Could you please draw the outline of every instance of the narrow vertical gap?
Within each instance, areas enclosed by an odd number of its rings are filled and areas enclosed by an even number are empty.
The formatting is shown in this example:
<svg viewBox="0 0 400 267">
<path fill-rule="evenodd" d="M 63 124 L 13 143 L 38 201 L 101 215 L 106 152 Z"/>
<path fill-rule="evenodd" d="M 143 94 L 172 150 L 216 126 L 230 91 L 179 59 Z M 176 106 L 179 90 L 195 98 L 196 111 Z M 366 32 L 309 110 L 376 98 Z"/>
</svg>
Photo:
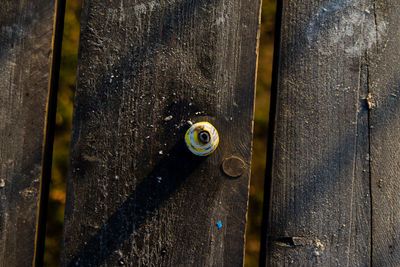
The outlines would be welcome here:
<svg viewBox="0 0 400 267">
<path fill-rule="evenodd" d="M 371 161 L 372 157 L 371 154 L 372 134 L 371 130 L 372 128 L 372 124 L 371 120 L 372 116 L 372 109 L 370 105 L 369 101 L 371 101 L 370 96 L 371 91 L 370 90 L 370 74 L 369 63 L 370 65 L 368 54 L 368 49 L 366 52 L 366 56 L 367 86 L 367 91 L 368 113 L 368 156 L 369 154 L 368 161 L 369 187 L 370 203 L 370 266 L 373 266 L 373 244 L 374 246 L 373 237 L 373 228 L 374 230 L 373 223 L 374 223 L 373 218 L 373 193 L 372 184 L 373 182 L 371 168 Z M 377 1 L 373 0 L 373 10 L 375 27 L 376 35 L 375 37 L 378 44 L 378 28 L 376 10 L 376 2 Z"/>
<path fill-rule="evenodd" d="M 270 208 L 271 187 L 273 160 L 273 146 L 275 123 L 277 100 L 278 79 L 279 67 L 280 40 L 281 28 L 281 23 L 283 11 L 283 5 L 282 1 L 277 1 L 275 8 L 275 18 L 273 48 L 272 78 L 270 90 L 269 122 L 268 125 L 267 148 L 266 169 L 263 175 L 265 179 L 264 188 L 264 196 L 262 214 L 260 249 L 258 262 L 260 267 L 266 266 L 267 262 L 267 258 L 268 240 L 267 236 L 269 224 L 268 223 Z"/>
<path fill-rule="evenodd" d="M 253 149 L 250 190 L 246 236 L 245 267 L 259 266 L 260 257 L 260 250 L 263 246 L 260 240 L 262 229 L 264 197 L 270 198 L 268 191 L 263 192 L 265 186 L 269 188 L 269 186 L 264 185 L 265 177 L 267 151 L 269 115 L 270 105 L 273 64 L 274 50 L 275 20 L 277 0 L 263 0 L 262 4 L 259 51 L 255 108 Z"/>
<path fill-rule="evenodd" d="M 48 99 L 46 115 L 45 134 L 43 153 L 44 157 L 42 165 L 42 171 L 40 189 L 40 195 L 38 216 L 36 236 L 35 238 L 36 243 L 33 266 L 43 266 L 44 251 L 45 245 L 46 224 L 49 212 L 48 210 L 49 190 L 49 186 L 51 179 L 52 156 L 55 128 L 55 122 L 57 103 L 57 97 L 60 65 L 63 29 L 65 6 L 65 0 L 55 0 L 54 26 L 53 30 L 51 64 Z"/>
<path fill-rule="evenodd" d="M 371 145 L 372 141 L 371 130 L 371 114 L 372 110 L 368 103 L 368 156 L 369 154 L 368 160 L 368 164 L 369 184 L 370 206 L 370 266 L 373 266 L 373 213 L 373 194 L 372 185 L 371 162 Z M 367 57 L 366 71 L 367 69 L 367 98 L 369 98 L 370 94 L 370 88 L 369 61 Z M 369 101 L 369 99 L 366 100 Z"/>
<path fill-rule="evenodd" d="M 51 179 L 47 209 L 45 246 L 43 266 L 60 266 L 60 258 L 62 235 L 64 216 L 65 194 L 67 170 L 69 160 L 70 138 L 72 123 L 72 113 L 77 63 L 79 35 L 80 29 L 81 0 L 60 0 L 65 6 L 64 17 L 60 18 L 60 25 L 64 24 L 63 31 L 58 39 L 61 45 L 62 40 L 62 48 L 59 53 L 58 61 L 60 65 L 58 89 L 57 94 L 57 103 L 54 121 L 54 138 L 52 164 L 51 175 Z"/>
<path fill-rule="evenodd" d="M 368 155 L 369 153 L 368 162 L 369 185 L 370 217 L 371 228 L 370 231 L 370 259 L 369 266 L 373 266 L 374 260 L 373 256 L 374 254 L 374 231 L 373 233 L 374 227 L 374 219 L 373 214 L 374 216 L 373 203 L 372 177 L 371 160 L 372 156 L 371 155 L 372 133 L 371 131 L 372 127 L 372 121 L 371 123 L 372 113 L 372 109 L 368 103 Z M 370 101 L 370 86 L 369 63 L 369 59 L 367 53 L 367 97 L 367 101 Z M 375 27 L 376 35 L 375 37 L 378 45 L 378 36 L 377 38 L 378 30 L 378 25 L 376 13 L 376 2 L 377 1 L 373 0 L 374 18 Z"/>
</svg>

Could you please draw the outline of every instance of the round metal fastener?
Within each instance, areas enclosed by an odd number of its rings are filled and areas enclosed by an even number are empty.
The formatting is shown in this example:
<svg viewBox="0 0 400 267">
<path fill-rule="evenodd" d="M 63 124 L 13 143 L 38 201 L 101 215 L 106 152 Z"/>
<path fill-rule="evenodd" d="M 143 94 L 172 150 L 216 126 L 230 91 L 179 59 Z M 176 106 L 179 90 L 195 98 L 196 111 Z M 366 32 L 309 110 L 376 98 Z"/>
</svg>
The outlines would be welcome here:
<svg viewBox="0 0 400 267">
<path fill-rule="evenodd" d="M 204 131 L 203 131 L 198 134 L 198 138 L 201 143 L 206 144 L 210 142 L 211 138 L 210 134 L 208 133 L 210 132 Z"/>
<path fill-rule="evenodd" d="M 189 150 L 194 154 L 198 156 L 205 156 L 209 155 L 215 151 L 218 146 L 219 142 L 219 136 L 217 131 L 214 126 L 207 122 L 199 122 L 192 125 L 187 131 L 185 135 L 185 142 Z"/>
<path fill-rule="evenodd" d="M 245 164 L 243 160 L 236 156 L 232 156 L 225 159 L 224 160 L 222 164 L 222 169 L 223 171 L 226 175 L 234 178 L 239 177 L 244 173 L 245 169 Z"/>
</svg>

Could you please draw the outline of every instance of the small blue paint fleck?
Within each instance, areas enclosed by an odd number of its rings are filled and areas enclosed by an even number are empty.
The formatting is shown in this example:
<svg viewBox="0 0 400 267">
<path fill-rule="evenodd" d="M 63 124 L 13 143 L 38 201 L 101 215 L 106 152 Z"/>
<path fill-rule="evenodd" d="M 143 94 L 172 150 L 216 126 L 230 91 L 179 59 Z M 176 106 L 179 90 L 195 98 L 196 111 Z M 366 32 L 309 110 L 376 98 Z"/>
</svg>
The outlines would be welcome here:
<svg viewBox="0 0 400 267">
<path fill-rule="evenodd" d="M 220 221 L 218 221 L 217 225 L 218 229 L 222 228 L 222 222 Z"/>
</svg>

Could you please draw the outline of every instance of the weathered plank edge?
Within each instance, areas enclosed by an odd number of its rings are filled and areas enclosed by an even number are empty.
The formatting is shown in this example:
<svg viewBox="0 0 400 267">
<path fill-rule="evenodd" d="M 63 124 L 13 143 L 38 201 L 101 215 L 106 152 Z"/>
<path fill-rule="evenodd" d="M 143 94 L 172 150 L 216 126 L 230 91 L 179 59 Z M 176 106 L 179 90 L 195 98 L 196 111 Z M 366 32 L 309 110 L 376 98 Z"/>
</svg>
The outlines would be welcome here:
<svg viewBox="0 0 400 267">
<path fill-rule="evenodd" d="M 270 100 L 269 120 L 268 127 L 267 151 L 265 175 L 264 190 L 264 203 L 262 217 L 260 248 L 259 266 L 266 266 L 267 252 L 267 242 L 268 222 L 270 210 L 271 187 L 273 163 L 273 148 L 274 137 L 276 133 L 276 120 L 278 100 L 277 95 L 279 75 L 279 62 L 280 54 L 281 36 L 283 9 L 283 0 L 278 0 L 277 2 L 275 20 L 274 47 L 272 76 Z"/>
<path fill-rule="evenodd" d="M 256 93 L 259 61 L 260 40 L 261 32 L 262 9 L 262 0 L 258 0 L 259 7 L 258 16 L 257 34 L 256 41 L 256 51 L 255 49 L 256 55 L 255 75 L 254 84 L 254 92 L 253 109 L 252 113 L 253 113 L 251 124 L 251 133 L 252 137 L 251 141 L 250 164 L 251 164 L 253 157 L 254 139 L 254 118 L 256 106 Z M 244 232 L 244 236 L 243 257 L 243 266 L 245 265 L 246 257 L 247 232 L 248 222 L 249 205 L 250 199 L 251 176 L 252 175 L 251 170 L 251 165 L 249 167 L 249 174 L 247 196 L 246 213 L 245 217 L 246 223 L 246 228 Z"/>
<path fill-rule="evenodd" d="M 51 179 L 51 173 L 53 150 L 53 146 L 55 125 L 57 102 L 57 96 L 61 56 L 61 52 L 65 9 L 65 0 L 55 0 L 54 18 L 53 27 L 53 33 L 51 47 L 51 59 L 47 101 L 46 108 L 44 132 L 42 157 L 42 163 L 39 192 L 39 200 L 37 214 L 35 241 L 35 248 L 32 266 L 43 266 L 43 261 L 45 242 L 46 224 L 47 210 L 49 194 L 49 187 Z"/>
</svg>

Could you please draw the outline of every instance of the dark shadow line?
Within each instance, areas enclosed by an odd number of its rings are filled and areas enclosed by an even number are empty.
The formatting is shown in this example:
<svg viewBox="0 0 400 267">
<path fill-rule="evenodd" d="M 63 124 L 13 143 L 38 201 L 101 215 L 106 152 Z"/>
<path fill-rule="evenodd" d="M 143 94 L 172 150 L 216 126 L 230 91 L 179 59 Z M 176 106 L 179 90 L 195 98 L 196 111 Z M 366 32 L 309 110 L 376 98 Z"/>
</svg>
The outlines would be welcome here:
<svg viewBox="0 0 400 267">
<path fill-rule="evenodd" d="M 371 161 L 369 159 L 368 165 L 369 179 L 369 183 L 370 205 L 370 257 L 369 266 L 373 266 L 373 246 L 374 248 L 373 239 L 373 206 L 373 191 L 372 182 L 373 184 L 372 170 Z M 372 137 L 372 127 L 371 129 L 372 123 L 372 111 L 370 108 L 368 111 L 368 147 L 369 155 L 371 155 Z M 367 92 L 369 96 L 371 92 L 370 83 L 370 77 L 369 75 L 370 69 L 368 64 L 366 68 L 367 74 L 367 81 L 368 89 L 367 87 L 368 92 Z M 376 16 L 374 11 L 375 21 L 376 24 Z M 368 107 L 368 102 L 366 99 L 366 104 Z M 374 8 L 375 11 L 375 6 Z M 367 50 L 366 53 L 367 55 Z M 375 1 L 374 4 L 375 5 Z"/>
<path fill-rule="evenodd" d="M 69 267 L 78 266 L 100 266 L 114 250 L 135 232 L 148 218 L 152 217 L 161 205 L 172 196 L 190 176 L 205 159 L 201 157 L 196 157 L 189 153 L 183 141 L 177 143 L 157 165 L 153 169 L 150 174 L 146 177 L 137 185 L 132 193 L 116 211 L 112 215 L 103 226 L 79 251 L 69 262 L 65 264 Z"/>
</svg>

